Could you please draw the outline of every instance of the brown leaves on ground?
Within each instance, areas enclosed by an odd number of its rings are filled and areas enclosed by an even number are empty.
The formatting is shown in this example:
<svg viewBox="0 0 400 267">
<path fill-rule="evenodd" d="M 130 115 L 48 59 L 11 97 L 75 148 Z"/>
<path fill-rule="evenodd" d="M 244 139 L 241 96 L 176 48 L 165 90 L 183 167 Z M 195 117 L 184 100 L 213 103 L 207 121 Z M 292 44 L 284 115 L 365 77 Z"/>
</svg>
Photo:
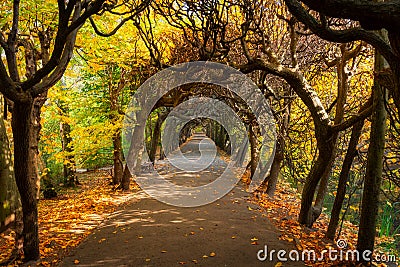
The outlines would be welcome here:
<svg viewBox="0 0 400 267">
<path fill-rule="evenodd" d="M 297 220 L 301 204 L 300 200 L 301 198 L 300 194 L 291 188 L 289 184 L 282 184 L 277 190 L 273 199 L 265 194 L 255 193 L 251 201 L 256 203 L 267 211 L 267 215 L 281 232 L 279 239 L 293 243 L 296 248 L 299 252 L 306 250 L 314 250 L 317 256 L 321 255 L 323 250 L 338 249 L 335 243 L 325 238 L 325 233 L 329 223 L 329 218 L 324 212 L 314 224 L 312 229 L 299 224 Z M 356 249 L 358 227 L 348 221 L 344 221 L 342 230 L 339 239 L 345 240 L 347 244 L 344 251 Z M 331 261 L 325 252 L 323 260 L 315 262 L 311 261 L 304 261 L 308 266 L 349 266 L 350 262 Z M 387 266 L 384 264 L 375 264 L 375 266 Z M 378 238 L 377 243 L 384 242 Z"/>
<path fill-rule="evenodd" d="M 98 225 L 121 204 L 133 198 L 135 189 L 139 188 L 136 185 L 132 186 L 133 192 L 127 193 L 113 190 L 109 184 L 109 178 L 105 172 L 93 172 L 81 176 L 80 180 L 83 185 L 77 188 L 66 189 L 64 193 L 55 199 L 39 201 L 39 228 L 40 250 L 41 258 L 38 266 L 55 266 L 67 252 L 78 245 Z M 14 232 L 8 231 L 0 235 L 1 240 L 0 247 L 0 263 L 9 257 L 14 245 Z M 18 266 L 20 262 L 16 262 L 14 266 Z M 78 258 L 76 264 L 80 264 Z"/>
</svg>

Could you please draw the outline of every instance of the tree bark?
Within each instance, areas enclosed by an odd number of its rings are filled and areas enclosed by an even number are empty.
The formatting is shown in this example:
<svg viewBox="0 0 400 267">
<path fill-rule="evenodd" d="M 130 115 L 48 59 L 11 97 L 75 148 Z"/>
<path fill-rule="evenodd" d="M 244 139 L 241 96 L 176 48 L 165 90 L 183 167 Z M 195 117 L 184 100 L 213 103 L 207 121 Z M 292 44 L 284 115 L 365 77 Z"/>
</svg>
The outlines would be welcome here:
<svg viewBox="0 0 400 267">
<path fill-rule="evenodd" d="M 69 124 L 65 122 L 61 122 L 60 128 L 61 132 L 62 144 L 62 149 L 64 153 L 66 153 L 64 157 L 63 169 L 64 181 L 65 185 L 70 186 L 75 186 L 76 183 L 75 166 L 74 156 L 72 155 L 73 149 L 71 146 L 72 139 L 70 135 L 71 131 L 71 128 Z"/>
<path fill-rule="evenodd" d="M 326 236 L 329 239 L 334 240 L 339 222 L 339 218 L 343 203 L 345 198 L 346 192 L 347 183 L 353 160 L 357 153 L 357 145 L 362 132 L 362 129 L 364 125 L 364 120 L 355 124 L 353 127 L 349 144 L 342 166 L 339 178 L 338 187 L 336 191 L 337 192 L 335 198 L 331 213 L 331 217 L 327 231 Z"/>
<path fill-rule="evenodd" d="M 270 174 L 269 174 L 267 187 L 266 192 L 270 197 L 273 197 L 275 193 L 278 180 L 282 163 L 284 159 L 283 147 L 282 146 L 284 141 L 282 140 L 283 138 L 284 137 L 279 135 L 275 154 L 273 162 L 271 166 Z"/>
<path fill-rule="evenodd" d="M 361 253 L 368 250 L 372 252 L 374 248 L 374 244 L 376 233 L 376 222 L 379 205 L 379 199 L 382 175 L 386 127 L 386 118 L 387 116 L 385 107 L 386 95 L 386 89 L 375 81 L 373 88 L 373 102 L 374 108 L 372 116 L 370 139 L 367 162 L 362 199 L 360 220 L 357 244 L 357 250 Z M 375 58 L 375 73 L 377 74 L 384 69 L 384 60 L 380 54 L 376 51 Z"/>
<path fill-rule="evenodd" d="M 332 144 L 327 141 L 323 141 L 321 140 L 318 145 L 319 147 L 319 151 L 317 159 L 315 163 L 311 169 L 304 186 L 302 194 L 301 207 L 299 215 L 299 222 L 308 226 L 308 227 L 312 227 L 313 221 L 313 205 L 314 195 L 319 182 L 321 178 L 324 174 L 326 170 L 326 163 L 330 161 L 332 157 L 333 152 L 333 148 Z M 330 135 L 325 134 L 320 137 L 326 136 L 325 137 Z"/>
<path fill-rule="evenodd" d="M 166 118 L 168 114 L 167 110 L 163 112 L 159 112 L 158 115 L 156 123 L 154 127 L 154 128 L 150 145 L 149 158 L 149 160 L 153 163 L 155 162 L 156 154 L 158 145 L 160 140 L 161 134 L 161 128 L 162 124 Z"/>
<path fill-rule="evenodd" d="M 113 153 L 114 171 L 112 179 L 112 183 L 117 186 L 122 180 L 124 174 L 124 170 L 122 158 L 122 146 L 121 133 L 119 128 L 114 134 L 112 138 L 113 144 Z"/>
<path fill-rule="evenodd" d="M 14 222 L 17 217 L 16 214 L 21 208 L 20 196 L 18 190 L 15 179 L 10 148 L 8 138 L 6 133 L 6 129 L 3 118 L 0 112 L 0 233 L 6 229 Z"/>
<path fill-rule="evenodd" d="M 122 179 L 120 187 L 124 190 L 129 190 L 131 176 L 135 173 L 130 173 L 136 171 L 138 166 L 138 159 L 140 158 L 143 151 L 144 133 L 146 123 L 146 118 L 143 117 L 145 116 L 141 110 L 136 112 L 136 119 L 130 142 L 130 147 L 128 153 L 126 156 L 126 162 L 127 162 Z M 139 164 L 140 166 L 140 161 Z"/>
<path fill-rule="evenodd" d="M 26 261 L 35 260 L 39 259 L 38 215 L 37 202 L 35 187 L 36 178 L 37 176 L 35 171 L 34 160 L 35 157 L 34 152 L 31 148 L 31 140 L 34 139 L 35 133 L 31 121 L 33 110 L 34 101 L 32 98 L 25 102 L 14 102 L 12 121 L 12 126 L 14 142 L 14 160 L 16 182 L 21 196 L 23 215 L 23 222 L 24 226 L 23 230 L 24 248 L 23 248 Z"/>
<path fill-rule="evenodd" d="M 249 133 L 250 153 L 251 157 L 250 161 L 250 165 L 251 177 L 256 174 L 255 173 L 258 165 L 259 157 L 259 144 L 256 133 L 256 130 L 255 130 L 253 125 L 250 125 L 249 129 Z"/>
</svg>

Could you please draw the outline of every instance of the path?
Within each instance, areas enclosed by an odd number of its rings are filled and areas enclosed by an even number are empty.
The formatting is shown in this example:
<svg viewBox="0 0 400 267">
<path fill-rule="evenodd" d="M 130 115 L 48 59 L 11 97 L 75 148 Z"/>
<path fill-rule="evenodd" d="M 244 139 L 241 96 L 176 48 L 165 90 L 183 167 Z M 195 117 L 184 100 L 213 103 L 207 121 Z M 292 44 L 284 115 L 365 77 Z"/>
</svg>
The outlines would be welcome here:
<svg viewBox="0 0 400 267">
<path fill-rule="evenodd" d="M 262 262 L 257 259 L 257 252 L 267 244 L 269 250 L 278 250 L 283 249 L 288 252 L 294 248 L 290 243 L 278 240 L 279 233 L 263 213 L 259 211 L 257 206 L 246 201 L 248 195 L 239 183 L 229 194 L 221 199 L 208 205 L 192 208 L 183 208 L 168 205 L 151 198 L 142 191 L 138 193 L 138 199 L 117 212 L 95 230 L 82 244 L 63 260 L 60 266 L 77 266 L 73 261 L 78 260 L 80 266 L 182 266 L 274 266 L 277 260 L 270 262 L 266 261 Z M 179 172 L 171 166 L 164 166 L 160 172 L 167 172 L 169 179 L 177 184 L 196 186 L 206 184 L 217 178 L 227 165 L 221 159 L 217 158 L 210 167 L 199 173 Z M 205 136 L 196 136 L 182 148 L 182 152 L 188 157 L 199 156 L 199 143 Z M 288 262 L 282 266 L 305 266 L 297 262 Z"/>
</svg>

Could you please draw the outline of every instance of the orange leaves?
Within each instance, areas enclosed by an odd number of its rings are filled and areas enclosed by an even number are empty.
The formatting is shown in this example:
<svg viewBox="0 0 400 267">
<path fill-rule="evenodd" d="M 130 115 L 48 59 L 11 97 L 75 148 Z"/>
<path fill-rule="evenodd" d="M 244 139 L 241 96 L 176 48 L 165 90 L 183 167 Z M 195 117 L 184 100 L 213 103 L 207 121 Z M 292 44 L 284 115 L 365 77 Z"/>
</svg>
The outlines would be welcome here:
<svg viewBox="0 0 400 267">
<path fill-rule="evenodd" d="M 65 194 L 61 195 L 56 199 L 39 201 L 39 232 L 41 261 L 39 266 L 54 266 L 59 262 L 61 257 L 69 250 L 75 247 L 100 223 L 123 202 L 128 198 L 132 197 L 134 193 L 125 193 L 113 191 L 108 185 L 109 180 L 105 178 L 105 173 L 93 173 L 89 176 L 81 177 L 80 180 L 83 185 L 77 189 L 70 189 L 66 190 Z M 7 235 L 3 233 L 0 237 L 0 262 L 8 258 L 14 244 L 12 232 Z M 75 259 L 74 264 L 79 264 L 79 260 Z M 107 240 L 103 239 L 98 242 L 104 242 Z"/>
<path fill-rule="evenodd" d="M 323 213 L 314 225 L 316 229 L 310 229 L 300 225 L 297 221 L 298 213 L 300 209 L 300 199 L 289 185 L 284 185 L 284 187 L 277 190 L 275 198 L 271 198 L 264 194 L 258 195 L 258 198 L 252 198 L 256 202 L 267 211 L 268 216 L 281 232 L 279 239 L 293 244 L 298 251 L 310 250 L 314 250 L 317 254 L 324 250 L 329 246 L 333 246 L 334 244 L 324 238 L 326 228 L 328 223 L 328 217 Z M 312 266 L 329 266 L 335 264 L 327 258 L 319 263 L 305 261 L 308 264 L 312 264 Z M 347 231 L 343 234 L 347 237 L 354 236 L 354 234 Z M 352 242 L 352 239 L 347 241 Z"/>
<path fill-rule="evenodd" d="M 258 239 L 259 238 L 254 237 L 252 238 L 251 239 L 251 245 L 258 245 L 258 241 L 257 243 Z"/>
</svg>

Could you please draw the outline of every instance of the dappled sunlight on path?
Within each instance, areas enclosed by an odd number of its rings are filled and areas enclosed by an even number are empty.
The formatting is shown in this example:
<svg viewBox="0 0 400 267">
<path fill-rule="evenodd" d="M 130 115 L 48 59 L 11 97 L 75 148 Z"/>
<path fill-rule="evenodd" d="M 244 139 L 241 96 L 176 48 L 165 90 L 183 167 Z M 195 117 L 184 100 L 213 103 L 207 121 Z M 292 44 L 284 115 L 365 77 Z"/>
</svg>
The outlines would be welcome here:
<svg viewBox="0 0 400 267">
<path fill-rule="evenodd" d="M 260 262 L 257 258 L 257 252 L 266 245 L 272 249 L 278 250 L 283 249 L 288 251 L 294 248 L 288 243 L 278 239 L 279 234 L 258 206 L 248 201 L 249 195 L 240 184 L 218 201 L 206 205 L 190 208 L 171 206 L 158 201 L 142 191 L 137 193 L 137 200 L 114 213 L 103 223 L 69 256 L 65 258 L 61 266 L 75 266 L 79 261 L 79 266 L 178 266 L 182 265 L 211 266 L 275 266 L 276 259 L 272 262 Z M 193 173 L 180 171 L 164 162 L 160 162 L 157 169 L 162 173 L 168 173 L 170 181 L 174 183 L 196 186 L 205 184 L 216 179 L 220 173 L 224 171 L 226 163 L 217 157 L 209 167 L 199 173 Z M 190 142 L 182 148 L 183 153 L 188 153 L 196 151 L 194 142 Z M 292 262 L 289 266 L 303 266 L 303 264 Z"/>
</svg>

